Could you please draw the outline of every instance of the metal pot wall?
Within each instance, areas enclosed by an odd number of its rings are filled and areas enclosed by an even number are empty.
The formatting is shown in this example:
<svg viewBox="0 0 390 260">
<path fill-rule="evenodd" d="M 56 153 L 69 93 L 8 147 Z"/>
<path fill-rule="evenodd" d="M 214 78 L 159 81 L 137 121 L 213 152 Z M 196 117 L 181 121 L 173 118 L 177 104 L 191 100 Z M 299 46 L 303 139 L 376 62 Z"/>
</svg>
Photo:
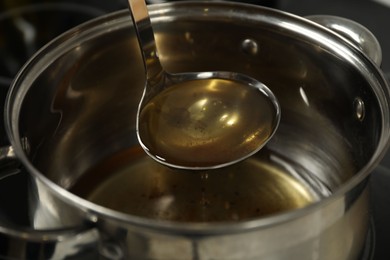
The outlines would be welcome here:
<svg viewBox="0 0 390 260">
<path fill-rule="evenodd" d="M 271 213 L 265 216 L 217 221 L 177 221 L 168 217 L 156 219 L 148 215 L 123 213 L 92 202 L 73 193 L 74 186 L 96 167 L 103 169 L 99 174 L 109 173 L 111 169 L 100 165 L 108 158 L 137 145 L 134 126 L 137 105 L 141 95 L 145 78 L 140 55 L 128 12 L 114 13 L 77 27 L 54 40 L 35 55 L 22 69 L 16 78 L 8 95 L 5 111 L 5 121 L 11 145 L 4 158 L 17 158 L 31 175 L 31 216 L 35 228 L 60 232 L 75 232 L 76 228 L 85 230 L 74 238 L 89 237 L 84 240 L 74 240 L 66 245 L 57 240 L 51 256 L 66 255 L 86 247 L 96 248 L 101 256 L 112 259 L 356 259 L 361 255 L 369 224 L 368 185 L 369 175 L 386 151 L 389 139 L 389 90 L 378 66 L 349 40 L 314 22 L 276 10 L 233 3 L 177 2 L 151 6 L 152 21 L 156 29 L 160 57 L 167 70 L 174 72 L 191 71 L 226 70 L 242 72 L 258 79 L 271 88 L 281 103 L 282 116 L 279 128 L 272 140 L 253 160 L 262 160 L 276 172 L 280 172 L 302 184 L 300 188 L 312 198 L 312 203 L 302 208 Z M 231 171 L 252 170 L 252 158 Z M 163 173 L 159 177 L 165 183 L 171 184 Z M 270 199 L 279 191 L 271 188 Z M 240 187 L 240 178 L 230 187 Z M 254 181 L 255 187 L 261 187 L 264 183 Z M 139 199 L 129 197 L 129 202 Z"/>
</svg>

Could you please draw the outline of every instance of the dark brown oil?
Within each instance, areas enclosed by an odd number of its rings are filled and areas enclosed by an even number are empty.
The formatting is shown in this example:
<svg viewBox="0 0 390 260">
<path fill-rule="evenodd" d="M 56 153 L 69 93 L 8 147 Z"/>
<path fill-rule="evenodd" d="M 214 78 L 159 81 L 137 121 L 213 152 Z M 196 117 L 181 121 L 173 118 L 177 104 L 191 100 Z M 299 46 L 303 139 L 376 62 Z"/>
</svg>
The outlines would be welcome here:
<svg viewBox="0 0 390 260">
<path fill-rule="evenodd" d="M 235 81 L 219 79 L 204 79 L 183 82 L 168 88 L 150 100 L 140 113 L 139 124 L 139 135 L 151 154 L 158 157 L 171 164 L 196 167 L 200 167 L 223 164 L 240 158 L 256 150 L 269 138 L 275 125 L 276 113 L 274 105 L 265 94 L 254 88 Z"/>
<path fill-rule="evenodd" d="M 102 206 L 133 215 L 156 219 L 189 222 L 235 221 L 265 216 L 303 207 L 318 199 L 304 184 L 300 183 L 288 174 L 285 169 L 271 161 L 272 153 L 264 149 L 262 153 L 230 167 L 209 171 L 187 171 L 168 168 L 156 162 L 144 153 L 141 148 L 137 147 L 119 153 L 104 161 L 88 172 L 72 187 L 72 192 Z"/>
</svg>

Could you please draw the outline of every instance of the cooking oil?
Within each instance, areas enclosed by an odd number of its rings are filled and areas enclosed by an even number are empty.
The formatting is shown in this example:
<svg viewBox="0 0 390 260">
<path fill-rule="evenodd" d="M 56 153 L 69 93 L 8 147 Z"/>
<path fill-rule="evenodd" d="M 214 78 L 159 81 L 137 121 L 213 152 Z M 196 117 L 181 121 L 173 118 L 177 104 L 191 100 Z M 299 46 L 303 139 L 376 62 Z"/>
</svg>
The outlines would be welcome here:
<svg viewBox="0 0 390 260">
<path fill-rule="evenodd" d="M 114 155 L 87 172 L 73 187 L 71 191 L 78 195 L 99 205 L 121 212 L 142 217 L 163 220 L 190 222 L 207 222 L 236 221 L 262 217 L 300 208 L 318 200 L 325 194 L 320 194 L 301 179 L 287 169 L 281 161 L 277 154 L 269 150 L 265 149 L 246 160 L 232 166 L 216 170 L 198 171 L 191 171 L 172 169 L 158 163 L 145 154 L 140 147 L 135 147 Z"/>
<path fill-rule="evenodd" d="M 171 164 L 195 167 L 223 164 L 227 162 L 234 161 L 255 151 L 265 143 L 272 134 L 277 118 L 275 106 L 266 94 L 257 88 L 233 80 L 219 79 L 203 79 L 181 82 L 166 89 L 151 99 L 141 111 L 139 118 L 139 134 L 143 143 L 151 154 Z"/>
</svg>

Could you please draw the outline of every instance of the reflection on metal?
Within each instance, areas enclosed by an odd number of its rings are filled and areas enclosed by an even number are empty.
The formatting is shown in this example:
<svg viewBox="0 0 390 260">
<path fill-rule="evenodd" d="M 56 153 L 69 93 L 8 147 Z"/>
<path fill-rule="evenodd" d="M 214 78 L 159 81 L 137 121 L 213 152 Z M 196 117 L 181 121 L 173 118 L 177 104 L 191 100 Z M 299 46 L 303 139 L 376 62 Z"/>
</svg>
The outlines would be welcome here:
<svg viewBox="0 0 390 260">
<path fill-rule="evenodd" d="M 259 47 L 257 42 L 255 40 L 251 39 L 245 39 L 241 44 L 241 48 L 243 52 L 249 55 L 253 56 L 257 55 L 259 51 Z"/>
<path fill-rule="evenodd" d="M 337 33 L 341 36 L 347 41 L 354 46 L 362 51 L 374 62 L 378 65 L 381 65 L 382 59 L 382 50 L 378 40 L 367 28 L 360 24 L 354 21 L 342 17 L 327 15 L 314 15 L 308 16 L 306 18 L 330 29 Z"/>
<path fill-rule="evenodd" d="M 308 98 L 304 89 L 302 88 L 304 87 L 300 87 L 299 90 L 301 96 L 303 100 L 308 107 L 310 106 Z"/>
<path fill-rule="evenodd" d="M 363 120 L 365 116 L 365 105 L 363 101 L 360 97 L 358 97 L 354 100 L 354 104 L 355 114 L 356 118 L 360 121 L 364 121 Z"/>
</svg>

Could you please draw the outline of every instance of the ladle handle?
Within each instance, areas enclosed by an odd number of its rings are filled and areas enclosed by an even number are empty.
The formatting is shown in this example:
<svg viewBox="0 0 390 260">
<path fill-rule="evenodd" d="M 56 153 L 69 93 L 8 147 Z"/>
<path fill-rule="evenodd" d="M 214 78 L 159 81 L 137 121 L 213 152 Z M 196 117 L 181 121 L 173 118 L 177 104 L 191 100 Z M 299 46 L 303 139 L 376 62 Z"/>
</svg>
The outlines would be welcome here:
<svg viewBox="0 0 390 260">
<path fill-rule="evenodd" d="M 341 36 L 347 41 L 359 49 L 369 57 L 375 63 L 380 66 L 382 61 L 382 51 L 379 42 L 375 36 L 367 28 L 360 24 L 356 22 L 346 18 L 336 16 L 328 15 L 312 15 L 304 17 L 305 18 L 317 23 L 337 33 Z"/>
<path fill-rule="evenodd" d="M 134 25 L 139 45 L 142 52 L 146 74 L 147 81 L 151 83 L 150 85 L 156 85 L 152 83 L 155 81 L 159 81 L 163 73 L 163 69 L 161 65 L 160 61 L 158 57 L 154 34 L 147 6 L 145 0 L 128 0 L 131 15 Z"/>
</svg>

